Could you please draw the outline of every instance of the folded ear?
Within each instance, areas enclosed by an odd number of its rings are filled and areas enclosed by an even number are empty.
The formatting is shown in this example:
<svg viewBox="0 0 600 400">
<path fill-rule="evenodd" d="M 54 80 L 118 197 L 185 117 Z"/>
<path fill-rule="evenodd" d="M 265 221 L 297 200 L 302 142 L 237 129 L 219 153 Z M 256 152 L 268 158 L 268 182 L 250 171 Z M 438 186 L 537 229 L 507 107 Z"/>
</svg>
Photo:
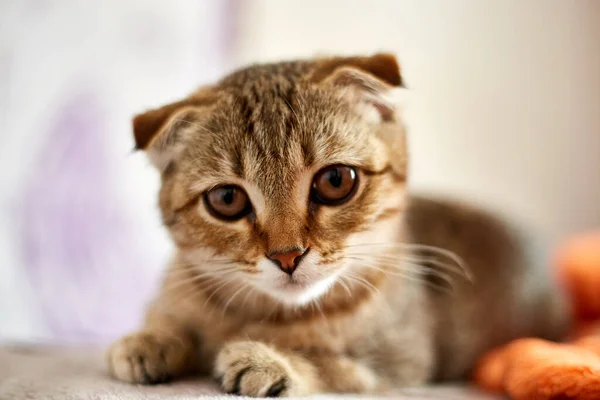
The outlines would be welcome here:
<svg viewBox="0 0 600 400">
<path fill-rule="evenodd" d="M 387 53 L 379 53 L 374 55 L 365 57 L 339 57 L 327 59 L 320 62 L 318 67 L 312 75 L 312 79 L 317 82 L 322 81 L 328 77 L 340 67 L 351 67 L 375 77 L 393 87 L 403 87 L 403 82 L 398 61 L 394 55 Z"/>
<path fill-rule="evenodd" d="M 397 108 L 403 100 L 403 82 L 398 63 L 394 55 L 382 53 L 368 57 L 358 57 L 336 58 L 323 61 L 312 75 L 311 80 L 336 87 L 344 91 L 349 98 L 359 104 L 367 104 L 374 107 L 382 121 L 392 121 Z"/>
<path fill-rule="evenodd" d="M 398 176 L 405 177 L 407 166 L 406 144 L 403 121 L 397 117 L 405 104 L 407 92 L 404 88 L 399 66 L 395 57 L 390 54 L 378 54 L 368 57 L 337 58 L 323 61 L 311 78 L 312 80 L 336 89 L 354 105 L 356 110 L 364 118 L 380 125 L 374 132 L 382 140 L 389 155 L 390 165 Z"/>
<path fill-rule="evenodd" d="M 185 99 L 159 108 L 147 111 L 134 117 L 133 122 L 133 128 L 136 150 L 145 150 L 155 166 L 162 171 L 180 152 L 185 142 L 185 137 L 192 131 L 197 131 L 197 126 L 200 125 L 201 117 L 206 114 L 207 108 L 214 103 L 214 99 L 206 97 Z"/>
</svg>

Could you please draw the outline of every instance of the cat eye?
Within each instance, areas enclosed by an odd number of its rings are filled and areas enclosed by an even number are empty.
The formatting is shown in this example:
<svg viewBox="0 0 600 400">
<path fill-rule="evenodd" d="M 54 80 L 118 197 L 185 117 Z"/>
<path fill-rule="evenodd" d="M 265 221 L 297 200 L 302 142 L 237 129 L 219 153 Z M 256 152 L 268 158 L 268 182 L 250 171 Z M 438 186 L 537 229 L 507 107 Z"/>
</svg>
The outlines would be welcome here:
<svg viewBox="0 0 600 400">
<path fill-rule="evenodd" d="M 244 190 L 238 186 L 233 185 L 218 186 L 204 193 L 204 202 L 209 212 L 214 216 L 222 220 L 233 221 L 242 218 L 251 212 L 252 208 L 248 197 Z"/>
<path fill-rule="evenodd" d="M 358 175 L 356 171 L 353 167 L 342 165 L 332 165 L 321 170 L 316 174 L 313 180 L 311 197 L 315 203 L 327 205 L 339 205 L 349 200 L 356 191 L 358 180 Z"/>
</svg>

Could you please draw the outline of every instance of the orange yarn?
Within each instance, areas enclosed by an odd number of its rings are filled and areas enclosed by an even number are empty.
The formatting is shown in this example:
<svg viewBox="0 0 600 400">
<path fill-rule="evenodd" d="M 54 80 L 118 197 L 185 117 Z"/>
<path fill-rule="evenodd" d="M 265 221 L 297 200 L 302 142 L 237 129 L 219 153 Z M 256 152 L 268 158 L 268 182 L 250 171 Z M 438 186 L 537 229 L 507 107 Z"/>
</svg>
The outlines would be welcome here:
<svg viewBox="0 0 600 400">
<path fill-rule="evenodd" d="M 576 317 L 581 320 L 586 321 L 600 319 L 600 232 L 574 238 L 568 242 L 557 254 L 557 264 L 560 278 L 564 283 L 572 297 L 572 301 Z"/>
<path fill-rule="evenodd" d="M 490 352 L 481 359 L 474 372 L 474 381 L 483 388 L 491 391 L 507 393 L 513 400 L 549 400 L 562 399 L 600 400 L 600 233 L 575 238 L 567 243 L 558 253 L 557 264 L 560 278 L 564 281 L 573 301 L 574 310 L 578 323 L 571 342 L 567 343 L 556 343 L 534 338 L 520 339 Z"/>
</svg>

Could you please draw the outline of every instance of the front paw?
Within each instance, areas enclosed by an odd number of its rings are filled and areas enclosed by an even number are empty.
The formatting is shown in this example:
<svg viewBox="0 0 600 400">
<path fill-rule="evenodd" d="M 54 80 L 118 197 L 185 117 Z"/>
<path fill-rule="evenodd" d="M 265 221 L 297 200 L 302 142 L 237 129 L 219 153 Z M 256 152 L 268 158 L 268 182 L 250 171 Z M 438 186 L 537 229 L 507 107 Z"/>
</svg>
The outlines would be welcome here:
<svg viewBox="0 0 600 400">
<path fill-rule="evenodd" d="M 226 393 L 255 397 L 277 397 L 306 394 L 306 388 L 301 378 L 292 366 L 287 358 L 276 350 L 260 342 L 246 341 L 242 342 L 235 342 L 225 345 L 216 358 L 214 374 L 223 389 Z"/>
<path fill-rule="evenodd" d="M 112 345 L 108 353 L 108 362 L 109 370 L 112 376 L 125 382 L 145 384 L 153 384 L 165 382 L 184 373 L 189 361 L 189 350 L 183 340 L 173 335 L 151 332 L 141 332 L 124 337 Z"/>
</svg>

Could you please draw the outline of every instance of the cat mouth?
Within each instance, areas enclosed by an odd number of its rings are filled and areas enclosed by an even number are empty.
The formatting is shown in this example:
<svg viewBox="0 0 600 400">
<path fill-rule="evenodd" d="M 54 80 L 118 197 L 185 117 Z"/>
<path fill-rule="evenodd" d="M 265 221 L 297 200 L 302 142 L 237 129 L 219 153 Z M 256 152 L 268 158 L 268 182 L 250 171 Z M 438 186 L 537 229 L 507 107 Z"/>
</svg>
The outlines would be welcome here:
<svg viewBox="0 0 600 400">
<path fill-rule="evenodd" d="M 272 289 L 271 293 L 279 300 L 292 305 L 300 305 L 305 304 L 325 294 L 332 285 L 335 280 L 334 275 L 320 280 L 312 280 L 305 276 L 300 276 L 296 277 L 292 276 L 278 282 L 280 283 L 271 287 Z"/>
<path fill-rule="evenodd" d="M 302 282 L 297 278 L 290 276 L 286 281 L 281 284 L 280 288 L 284 290 L 288 290 L 297 291 L 305 289 L 310 285 L 305 282 Z"/>
<path fill-rule="evenodd" d="M 298 281 L 298 279 L 292 276 L 288 278 L 288 280 L 282 285 L 285 287 L 295 287 L 297 288 L 306 286 L 306 284 Z"/>
</svg>

